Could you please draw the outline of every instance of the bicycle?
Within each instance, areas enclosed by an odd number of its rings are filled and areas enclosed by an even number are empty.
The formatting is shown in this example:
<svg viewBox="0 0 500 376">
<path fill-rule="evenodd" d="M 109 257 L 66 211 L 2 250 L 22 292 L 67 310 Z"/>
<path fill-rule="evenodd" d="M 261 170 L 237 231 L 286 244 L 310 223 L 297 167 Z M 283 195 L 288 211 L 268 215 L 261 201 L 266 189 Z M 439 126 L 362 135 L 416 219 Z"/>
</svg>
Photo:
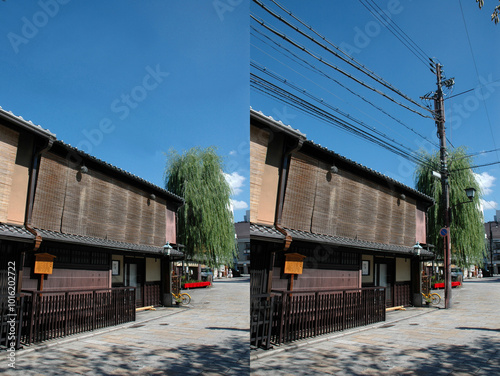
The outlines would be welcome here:
<svg viewBox="0 0 500 376">
<path fill-rule="evenodd" d="M 426 294 L 422 292 L 422 295 L 426 301 L 434 305 L 435 305 L 439 304 L 441 300 L 441 296 L 437 293 L 432 293 Z"/>
<path fill-rule="evenodd" d="M 191 296 L 190 295 L 186 293 L 182 293 L 176 294 L 172 292 L 172 295 L 176 301 L 182 304 L 189 304 L 191 300 Z"/>
</svg>

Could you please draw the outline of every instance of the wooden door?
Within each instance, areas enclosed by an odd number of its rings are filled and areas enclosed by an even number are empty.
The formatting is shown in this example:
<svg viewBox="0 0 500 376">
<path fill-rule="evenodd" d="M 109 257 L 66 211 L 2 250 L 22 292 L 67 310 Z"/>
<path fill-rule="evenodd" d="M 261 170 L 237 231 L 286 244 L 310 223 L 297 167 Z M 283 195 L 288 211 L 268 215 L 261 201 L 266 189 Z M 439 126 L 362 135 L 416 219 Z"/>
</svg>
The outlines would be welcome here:
<svg viewBox="0 0 500 376">
<path fill-rule="evenodd" d="M 394 259 L 375 259 L 375 283 L 377 286 L 386 287 L 386 306 L 391 307 L 394 301 L 393 297 L 394 293 L 395 273 L 395 264 Z"/>
<path fill-rule="evenodd" d="M 144 259 L 125 259 L 125 286 L 136 287 L 136 307 L 142 307 L 143 303 L 145 275 L 145 264 Z"/>
</svg>

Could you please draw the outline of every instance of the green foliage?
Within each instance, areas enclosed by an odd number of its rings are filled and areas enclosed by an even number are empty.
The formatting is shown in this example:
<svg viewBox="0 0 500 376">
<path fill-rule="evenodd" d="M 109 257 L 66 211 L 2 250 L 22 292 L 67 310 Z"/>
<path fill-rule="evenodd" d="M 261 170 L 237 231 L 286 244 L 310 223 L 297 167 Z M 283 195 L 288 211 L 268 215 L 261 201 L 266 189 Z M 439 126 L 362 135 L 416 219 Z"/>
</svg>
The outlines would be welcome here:
<svg viewBox="0 0 500 376">
<path fill-rule="evenodd" d="M 213 268 L 222 264 L 232 266 L 236 252 L 234 223 L 230 207 L 231 189 L 224 176 L 222 159 L 218 156 L 213 146 L 205 149 L 193 148 L 181 155 L 174 150 L 170 151 L 167 157 L 167 164 L 165 174 L 165 185 L 167 190 L 184 198 L 186 204 L 179 210 L 178 223 L 178 234 L 179 242 L 185 245 L 185 252 L 188 259 L 204 263 Z"/>
<path fill-rule="evenodd" d="M 449 150 L 449 188 L 451 213 L 450 228 L 452 251 L 452 262 L 461 267 L 467 267 L 472 264 L 481 266 L 484 261 L 485 248 L 484 243 L 484 223 L 483 215 L 479 207 L 479 203 L 482 193 L 471 168 L 473 162 L 472 158 L 468 157 L 464 148 Z M 420 164 L 415 171 L 415 185 L 417 190 L 432 197 L 437 203 L 428 210 L 428 238 L 430 243 L 436 246 L 435 251 L 439 258 L 443 259 L 443 239 L 439 234 L 439 230 L 444 227 L 443 206 L 441 195 L 442 190 L 441 181 L 432 176 L 433 169 L 427 165 L 434 166 L 434 171 L 439 171 L 440 161 L 439 152 L 431 155 L 423 151 L 419 152 L 428 164 Z M 469 201 L 464 190 L 469 187 L 477 189 L 472 203 L 458 204 Z"/>
<path fill-rule="evenodd" d="M 491 15 L 491 20 L 494 21 L 495 24 L 498 24 L 500 20 L 499 18 L 500 14 L 500 5 L 497 5 L 494 9 L 493 13 Z M 479 6 L 479 8 L 482 8 L 484 5 L 484 0 L 476 0 Z"/>
</svg>

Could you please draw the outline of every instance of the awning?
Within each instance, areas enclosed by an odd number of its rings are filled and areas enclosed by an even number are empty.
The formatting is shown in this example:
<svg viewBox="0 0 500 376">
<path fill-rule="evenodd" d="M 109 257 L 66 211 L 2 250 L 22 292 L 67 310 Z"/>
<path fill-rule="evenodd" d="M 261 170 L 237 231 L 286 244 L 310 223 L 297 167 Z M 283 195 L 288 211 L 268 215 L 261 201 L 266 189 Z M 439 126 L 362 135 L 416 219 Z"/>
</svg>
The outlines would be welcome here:
<svg viewBox="0 0 500 376">
<path fill-rule="evenodd" d="M 336 246 L 340 246 L 372 252 L 382 252 L 413 256 L 413 246 L 403 246 L 372 242 L 336 236 L 313 233 L 285 228 L 290 234 L 294 241 L 299 241 L 324 244 Z M 250 223 L 250 235 L 251 239 L 260 240 L 265 240 L 274 242 L 279 241 L 285 241 L 285 236 L 274 227 Z M 421 259 L 430 259 L 434 258 L 434 254 L 426 249 L 421 249 L 420 256 Z"/>
</svg>

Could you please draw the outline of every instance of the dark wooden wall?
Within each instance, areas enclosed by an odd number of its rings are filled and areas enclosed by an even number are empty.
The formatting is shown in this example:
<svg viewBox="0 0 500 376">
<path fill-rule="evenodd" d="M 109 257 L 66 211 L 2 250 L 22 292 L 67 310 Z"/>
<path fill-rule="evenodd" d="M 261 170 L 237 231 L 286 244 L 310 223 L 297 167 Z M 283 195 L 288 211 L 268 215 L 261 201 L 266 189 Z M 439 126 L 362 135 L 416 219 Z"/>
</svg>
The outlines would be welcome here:
<svg viewBox="0 0 500 376">
<path fill-rule="evenodd" d="M 51 153 L 46 153 L 41 161 L 34 206 L 32 223 L 36 227 L 59 232 L 89 236 L 131 243 L 150 245 L 161 245 L 165 243 L 166 235 L 166 201 L 157 197 L 152 201 L 149 197 L 151 192 L 146 192 L 95 170 L 89 169 L 88 173 L 82 174 L 70 165 L 69 161 Z"/>
<path fill-rule="evenodd" d="M 293 288 L 294 291 L 305 290 L 315 290 L 348 289 L 353 289 L 361 287 L 359 270 L 339 270 L 317 269 L 308 269 L 304 268 L 302 274 L 295 277 Z M 289 282 L 290 276 L 281 274 L 282 268 L 276 266 L 273 271 L 273 290 L 287 290 Z"/>
<path fill-rule="evenodd" d="M 56 290 L 86 290 L 107 288 L 111 287 L 111 278 L 109 270 L 97 270 L 67 269 L 54 268 L 53 273 L 45 278 L 43 291 Z M 33 277 L 31 273 L 31 267 L 24 267 L 23 274 L 23 290 L 37 290 L 39 278 L 38 274 Z"/>
<path fill-rule="evenodd" d="M 415 244 L 416 232 L 416 201 L 410 198 L 400 199 L 400 193 L 366 178 L 343 169 L 339 169 L 338 173 L 330 173 L 330 165 L 296 152 L 292 158 L 286 190 L 282 221 L 284 227 L 321 234 L 333 235 L 362 240 L 388 244 L 409 246 Z"/>
</svg>

